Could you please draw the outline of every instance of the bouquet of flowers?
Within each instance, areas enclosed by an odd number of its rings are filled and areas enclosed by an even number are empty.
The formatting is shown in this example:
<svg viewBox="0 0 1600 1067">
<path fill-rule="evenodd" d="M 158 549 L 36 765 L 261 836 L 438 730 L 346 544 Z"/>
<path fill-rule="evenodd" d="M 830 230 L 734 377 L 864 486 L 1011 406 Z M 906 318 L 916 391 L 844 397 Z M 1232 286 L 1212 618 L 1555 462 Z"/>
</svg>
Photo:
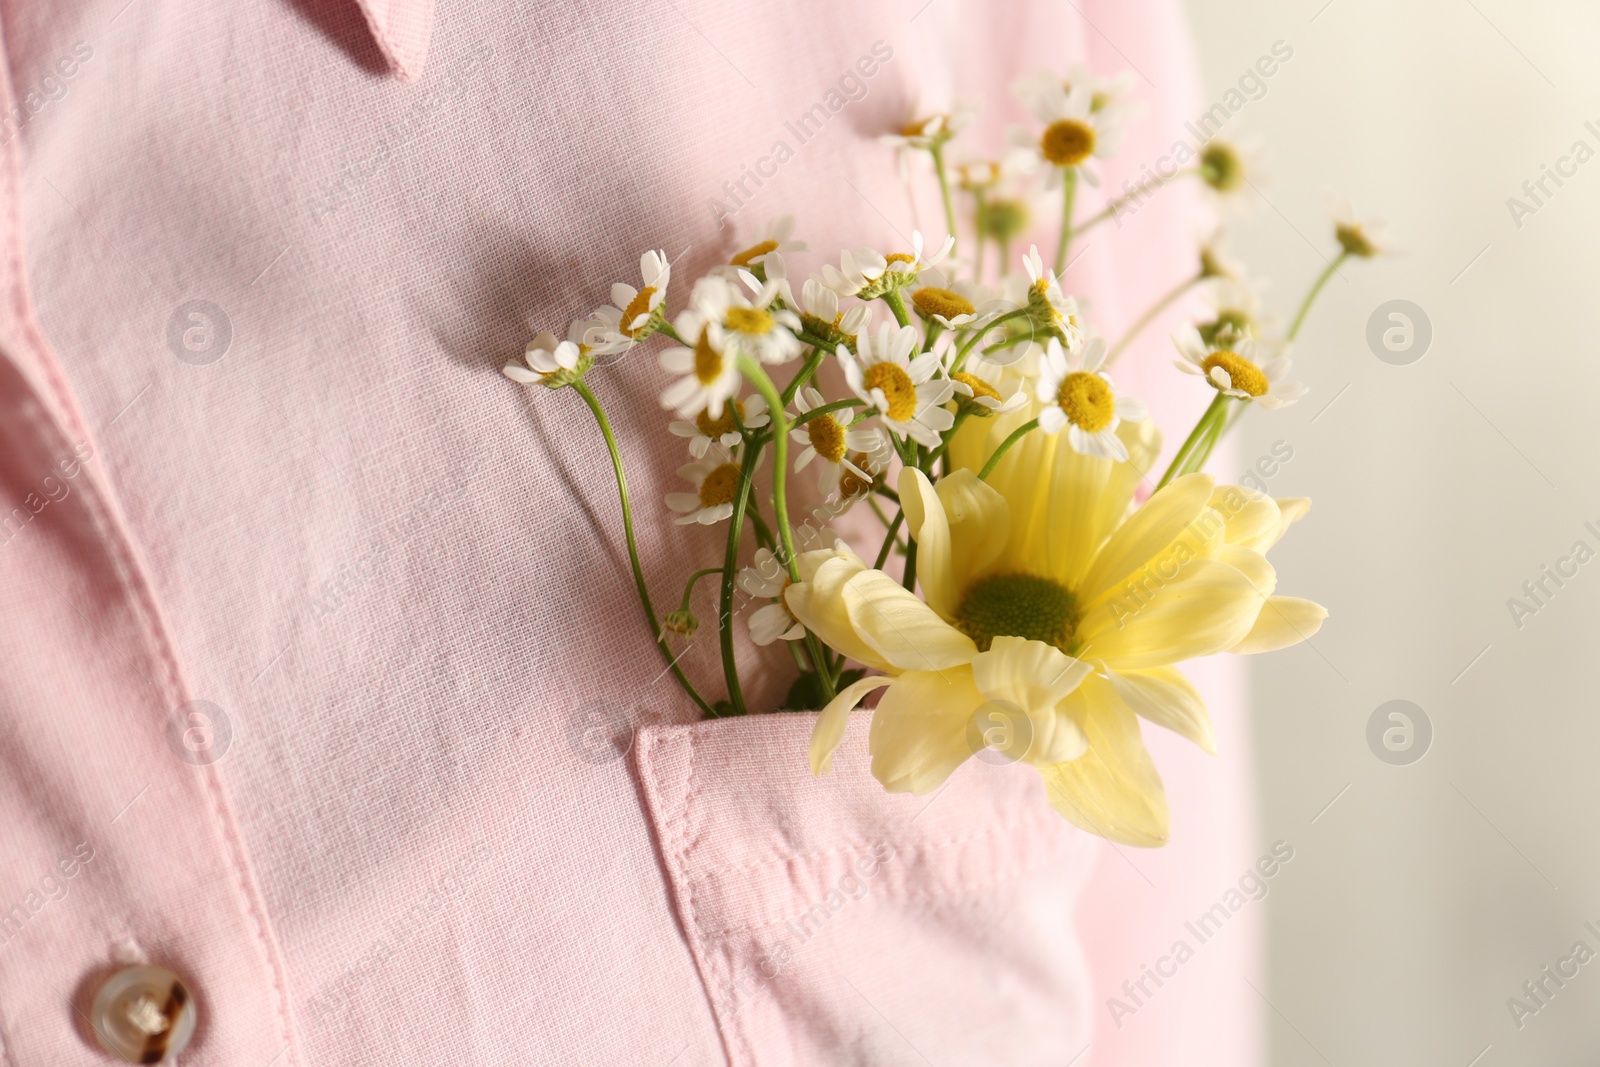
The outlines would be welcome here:
<svg viewBox="0 0 1600 1067">
<path fill-rule="evenodd" d="M 657 250 L 640 257 L 640 286 L 614 284 L 609 305 L 571 324 L 564 340 L 542 334 L 504 374 L 519 383 L 575 393 L 590 409 L 611 453 L 637 593 L 667 667 L 707 717 L 748 714 L 734 653 L 739 627 L 757 644 L 787 643 L 797 672 L 786 707 L 817 714 L 809 755 L 814 773 L 826 773 L 852 710 L 876 698 L 869 735 L 872 774 L 890 791 L 930 792 L 973 754 L 1033 765 L 1059 814 L 1091 833 L 1134 845 L 1158 846 L 1168 837 L 1167 801 L 1138 724 L 1140 717 L 1215 751 L 1206 705 L 1176 663 L 1220 652 L 1259 654 L 1314 635 L 1327 612 L 1309 600 L 1280 595 L 1266 554 L 1310 504 L 1216 481 L 1202 469 L 1221 438 L 1247 410 L 1294 404 L 1307 390 L 1289 379 L 1290 347 L 1319 291 L 1343 262 L 1383 251 L 1382 232 L 1340 209 L 1333 228 L 1337 249 L 1284 332 L 1263 316 L 1255 290 L 1213 239 L 1200 245 L 1195 273 L 1108 346 L 1060 284 L 1075 239 L 1167 181 L 1194 180 L 1223 198 L 1252 185 L 1253 152 L 1217 139 L 1084 220 L 1074 221 L 1075 192 L 1120 142 L 1128 82 L 1077 71 L 1031 77 L 1017 87 L 1038 125 L 1009 131 L 1014 150 L 999 160 L 946 161 L 973 108 L 917 118 L 883 139 L 902 154 L 902 172 L 925 159 L 937 174 L 948 236 L 936 246 L 914 232 L 907 248 L 848 250 L 797 285 L 791 221 L 779 219 L 755 243 L 689 286 L 686 307 L 669 316 L 670 262 Z M 613 429 L 589 379 L 597 360 L 657 340 L 671 432 L 686 440 L 685 486 L 664 499 L 677 523 L 726 527 L 723 557 L 687 574 L 679 607 L 659 614 L 637 557 L 633 508 Z M 1210 296 L 1210 314 L 1175 337 L 1178 368 L 1215 396 L 1164 471 L 1154 469 L 1161 445 L 1144 403 L 1119 391 L 1110 372 L 1135 335 L 1192 287 Z M 702 578 L 714 578 L 725 695 L 706 697 L 682 671 L 675 645 L 695 634 L 694 593 Z M 1032 245 L 1014 273 L 1009 246 L 1027 230 L 1035 196 L 1061 199 L 1053 268 Z M 846 543 L 827 523 L 862 504 L 882 523 L 864 544 Z M 814 476 L 824 503 L 799 519 L 790 503 L 790 478 Z M 994 276 L 984 268 L 989 245 L 999 252 Z M 970 209 L 959 225 L 953 189 Z M 741 614 L 735 598 L 763 605 Z"/>
</svg>

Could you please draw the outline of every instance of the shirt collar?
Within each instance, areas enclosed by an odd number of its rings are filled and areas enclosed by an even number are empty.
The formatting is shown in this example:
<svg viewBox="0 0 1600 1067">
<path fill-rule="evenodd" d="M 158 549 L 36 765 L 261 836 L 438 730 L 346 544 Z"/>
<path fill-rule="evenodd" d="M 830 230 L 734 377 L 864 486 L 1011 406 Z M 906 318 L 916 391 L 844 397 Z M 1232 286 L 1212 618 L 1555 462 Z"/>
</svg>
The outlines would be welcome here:
<svg viewBox="0 0 1600 1067">
<path fill-rule="evenodd" d="M 393 73 L 403 81 L 414 81 L 421 75 L 427 55 L 433 22 L 435 0 L 357 0 L 380 50 Z"/>
</svg>

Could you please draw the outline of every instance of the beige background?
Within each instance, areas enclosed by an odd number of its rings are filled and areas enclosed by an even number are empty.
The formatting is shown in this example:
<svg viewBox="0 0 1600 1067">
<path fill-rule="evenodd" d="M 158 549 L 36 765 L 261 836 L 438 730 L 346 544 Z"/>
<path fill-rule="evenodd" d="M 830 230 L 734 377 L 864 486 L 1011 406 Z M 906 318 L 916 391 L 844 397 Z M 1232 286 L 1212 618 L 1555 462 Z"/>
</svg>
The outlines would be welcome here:
<svg viewBox="0 0 1600 1067">
<path fill-rule="evenodd" d="M 1386 262 L 1348 264 L 1332 282 L 1297 346 L 1296 374 L 1315 390 L 1299 407 L 1246 420 L 1239 454 L 1254 457 L 1284 439 L 1295 456 L 1273 482 L 1278 495 L 1313 495 L 1317 506 L 1273 557 L 1288 588 L 1328 604 L 1332 618 L 1312 644 L 1254 662 L 1264 839 L 1294 839 L 1297 861 L 1269 900 L 1272 1064 L 1409 1065 L 1593 1064 L 1600 1041 L 1600 960 L 1587 965 L 1518 1029 L 1506 1001 L 1581 940 L 1600 950 L 1584 921 L 1600 926 L 1600 858 L 1596 845 L 1600 714 L 1594 688 L 1600 560 L 1587 564 L 1518 629 L 1506 602 L 1580 540 L 1600 551 L 1600 480 L 1593 461 L 1600 368 L 1594 325 L 1599 298 L 1600 158 L 1589 161 L 1517 228 L 1506 201 L 1581 140 L 1600 152 L 1600 96 L 1593 58 L 1600 22 L 1595 4 L 1494 0 L 1190 0 L 1210 100 L 1216 99 L 1278 38 L 1294 47 L 1293 58 L 1227 127 L 1266 135 L 1271 175 L 1233 248 L 1271 282 L 1271 304 L 1287 317 L 1330 246 L 1322 196 L 1335 188 L 1392 225 L 1407 254 Z M 1374 357 L 1364 337 L 1369 314 L 1395 297 L 1418 303 L 1434 326 L 1432 347 L 1418 363 L 1393 367 Z M 1409 766 L 1386 766 L 1368 747 L 1365 724 L 1376 707 L 1397 697 L 1420 705 L 1435 729 L 1427 756 Z"/>
</svg>

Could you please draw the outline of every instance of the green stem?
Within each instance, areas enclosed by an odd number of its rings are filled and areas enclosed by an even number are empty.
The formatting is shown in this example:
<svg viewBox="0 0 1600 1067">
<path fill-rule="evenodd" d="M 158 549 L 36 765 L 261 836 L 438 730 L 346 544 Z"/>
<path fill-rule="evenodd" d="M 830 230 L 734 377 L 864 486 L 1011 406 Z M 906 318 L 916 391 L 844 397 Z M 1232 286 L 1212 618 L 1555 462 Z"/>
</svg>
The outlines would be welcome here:
<svg viewBox="0 0 1600 1067">
<path fill-rule="evenodd" d="M 983 279 L 984 253 L 986 242 L 984 234 L 985 228 L 987 206 L 983 190 L 973 190 L 975 217 L 975 227 L 974 280 L 981 283 Z"/>
<path fill-rule="evenodd" d="M 695 586 L 702 577 L 712 574 L 721 574 L 721 568 L 706 568 L 694 572 L 689 578 L 686 583 L 680 605 L 680 611 L 686 612 L 690 611 L 692 593 Z"/>
<path fill-rule="evenodd" d="M 746 715 L 747 711 L 738 674 L 735 654 L 733 620 L 733 602 L 735 579 L 738 568 L 738 555 L 744 520 L 753 483 L 753 475 L 760 457 L 760 443 L 752 443 L 746 450 L 743 458 L 731 516 L 722 575 L 719 621 L 719 639 L 725 679 L 733 715 Z"/>
<path fill-rule="evenodd" d="M 786 408 L 803 386 L 809 382 L 825 359 L 829 350 L 824 346 L 814 346 L 805 363 L 795 377 L 784 389 L 782 395 L 782 402 Z"/>
<path fill-rule="evenodd" d="M 591 410 L 605 440 L 612 462 L 620 500 L 626 543 L 637 592 L 653 636 L 670 670 L 694 702 L 709 716 L 714 716 L 714 710 L 698 693 L 678 666 L 666 639 L 650 599 L 637 548 L 632 515 L 631 501 L 619 448 L 609 420 L 597 398 L 584 381 L 575 381 L 573 387 Z"/>
<path fill-rule="evenodd" d="M 1024 306 L 1011 311 L 999 316 L 981 328 L 973 330 L 968 338 L 963 342 L 951 367 L 950 373 L 953 374 L 960 370 L 972 348 L 985 336 L 989 334 L 994 328 L 1004 322 L 1028 314 L 1028 309 Z"/>
<path fill-rule="evenodd" d="M 886 532 L 885 538 L 874 563 L 874 569 L 881 570 L 884 566 L 891 550 L 897 542 L 897 536 L 904 519 L 904 514 L 903 510 L 896 513 Z"/>
<path fill-rule="evenodd" d="M 1102 367 L 1109 367 L 1142 331 L 1186 292 L 1202 280 L 1203 274 L 1197 273 L 1181 283 L 1162 297 L 1135 321 L 1109 352 Z"/>
<path fill-rule="evenodd" d="M 921 351 L 925 353 L 931 351 L 937 338 L 945 327 L 936 319 L 926 318 L 925 340 Z"/>
<path fill-rule="evenodd" d="M 891 289 L 884 293 L 882 298 L 892 311 L 899 325 L 903 327 L 910 324 L 910 319 L 899 289 Z"/>
<path fill-rule="evenodd" d="M 941 144 L 930 145 L 929 150 L 934 162 L 939 183 L 948 230 L 951 237 L 959 241 L 957 233 L 953 203 Z M 955 245 L 952 245 L 951 254 L 955 253 Z"/>
<path fill-rule="evenodd" d="M 1215 421 L 1225 418 L 1228 397 L 1219 390 L 1214 399 L 1202 415 L 1156 486 L 1157 492 L 1175 478 L 1186 472 L 1193 455 L 1203 440 L 1212 435 Z"/>
<path fill-rule="evenodd" d="M 1168 177 L 1157 176 L 1154 181 L 1146 183 L 1138 189 L 1110 201 L 1105 208 L 1090 217 L 1077 227 L 1077 233 L 1081 235 L 1096 226 L 1116 216 L 1117 211 L 1131 200 L 1137 199 L 1178 178 L 1188 176 L 1199 176 L 1199 168 L 1190 168 L 1179 171 Z"/>
<path fill-rule="evenodd" d="M 849 398 L 820 405 L 801 414 L 789 423 L 791 430 L 809 421 L 813 418 L 828 414 L 842 408 L 863 406 L 863 402 L 856 398 Z"/>
<path fill-rule="evenodd" d="M 1010 448 L 1038 426 L 1038 418 L 1030 420 L 1019 427 L 1008 436 L 988 459 L 979 475 L 980 480 L 986 481 L 997 465 L 999 461 Z"/>
<path fill-rule="evenodd" d="M 1341 251 L 1316 280 L 1303 301 L 1286 335 L 1286 339 L 1291 341 L 1295 339 L 1313 304 L 1327 283 L 1349 256 L 1349 252 Z"/>
<path fill-rule="evenodd" d="M 786 485 L 788 469 L 787 459 L 789 424 L 775 385 L 759 364 L 748 356 L 741 355 L 738 359 L 739 370 L 767 400 L 772 410 L 774 461 L 772 496 L 777 532 L 783 548 L 784 560 L 792 581 L 801 581 L 787 506 Z M 819 665 L 825 663 L 820 640 L 808 629 L 805 638 L 811 662 Z M 819 669 L 825 699 L 831 701 L 836 694 L 827 672 Z"/>
<path fill-rule="evenodd" d="M 918 544 L 916 540 L 908 538 L 905 553 L 905 561 L 902 586 L 910 592 L 915 592 L 917 564 L 917 550 Z"/>
<path fill-rule="evenodd" d="M 1066 267 L 1068 251 L 1073 232 L 1072 215 L 1078 181 L 1078 173 L 1076 168 L 1065 168 L 1063 175 L 1063 200 L 1062 223 L 1055 264 L 1055 274 L 1059 277 Z"/>
<path fill-rule="evenodd" d="M 930 474 L 934 464 L 946 455 L 950 443 L 970 414 L 969 410 L 960 410 L 955 415 L 951 429 L 947 431 L 940 445 L 927 455 L 924 472 Z"/>
</svg>

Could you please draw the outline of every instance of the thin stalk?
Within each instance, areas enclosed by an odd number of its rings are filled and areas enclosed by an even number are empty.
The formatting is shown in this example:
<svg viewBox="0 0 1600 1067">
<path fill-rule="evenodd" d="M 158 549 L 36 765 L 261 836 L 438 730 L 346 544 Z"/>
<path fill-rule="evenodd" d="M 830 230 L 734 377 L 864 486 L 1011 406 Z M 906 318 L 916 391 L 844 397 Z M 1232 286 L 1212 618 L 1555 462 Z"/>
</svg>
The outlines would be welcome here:
<svg viewBox="0 0 1600 1067">
<path fill-rule="evenodd" d="M 724 674 L 733 715 L 746 715 L 747 711 L 738 674 L 734 647 L 733 612 L 734 583 L 738 568 L 738 555 L 745 517 L 753 484 L 753 475 L 760 457 L 761 446 L 758 441 L 748 447 L 742 460 L 739 483 L 736 489 L 722 571 L 721 598 L 719 613 L 719 635 Z"/>
<path fill-rule="evenodd" d="M 1065 168 L 1063 175 L 1063 205 L 1061 230 L 1055 264 L 1055 272 L 1058 277 L 1066 267 L 1068 250 L 1073 233 L 1072 216 L 1078 180 L 1077 168 Z"/>
<path fill-rule="evenodd" d="M 1098 225 L 1116 216 L 1117 212 L 1131 200 L 1137 199 L 1180 177 L 1200 175 L 1198 168 L 1189 168 L 1165 177 L 1158 175 L 1155 180 L 1144 185 L 1111 201 L 1099 212 L 1091 216 L 1077 227 L 1077 234 L 1081 235 Z"/>
<path fill-rule="evenodd" d="M 1342 250 L 1316 280 L 1304 299 L 1286 335 L 1286 339 L 1291 341 L 1295 339 L 1313 304 L 1327 283 L 1349 256 L 1348 252 Z"/>
<path fill-rule="evenodd" d="M 975 229 L 974 280 L 981 283 L 983 279 L 984 253 L 986 242 L 984 235 L 987 209 L 986 200 L 982 189 L 973 190 L 975 217 Z"/>
<path fill-rule="evenodd" d="M 891 289 L 884 293 L 882 298 L 892 311 L 899 325 L 903 327 L 910 324 L 910 319 L 899 289 Z"/>
<path fill-rule="evenodd" d="M 1137 319 L 1109 352 L 1103 366 L 1108 368 L 1144 329 L 1191 288 L 1202 280 L 1204 274 L 1196 273 L 1163 296 Z"/>
<path fill-rule="evenodd" d="M 801 581 L 787 506 L 786 485 L 788 469 L 787 457 L 789 428 L 786 414 L 775 385 L 760 365 L 748 356 L 739 356 L 738 361 L 739 370 L 767 400 L 771 409 L 774 457 L 772 497 L 778 536 L 783 547 L 784 560 L 792 581 Z M 815 664 L 825 664 L 820 640 L 808 629 L 805 638 L 811 662 Z M 826 670 L 819 670 L 825 699 L 831 701 L 836 694 Z"/>
<path fill-rule="evenodd" d="M 886 532 L 885 538 L 874 563 L 874 569 L 881 570 L 885 564 L 891 550 L 897 543 L 899 530 L 904 521 L 904 511 L 899 511 L 895 515 Z"/>
<path fill-rule="evenodd" d="M 986 481 L 997 465 L 999 461 L 1010 448 L 1030 432 L 1038 427 L 1038 419 L 1036 418 L 1021 425 L 1007 437 L 989 458 L 979 475 L 980 480 Z"/>
<path fill-rule="evenodd" d="M 963 342 L 957 353 L 956 358 L 951 365 L 950 373 L 955 373 L 960 370 L 970 351 L 985 336 L 1003 322 L 1026 315 L 1029 311 L 1025 306 L 1013 310 L 997 317 L 980 329 L 973 330 L 968 338 Z"/>
<path fill-rule="evenodd" d="M 708 575 L 721 573 L 721 568 L 705 568 L 692 573 L 686 583 L 680 605 L 680 611 L 686 612 L 690 611 L 692 593 L 695 586 L 701 578 Z"/>
<path fill-rule="evenodd" d="M 782 392 L 782 400 L 785 407 L 790 403 L 801 388 L 810 381 L 826 357 L 828 351 L 827 347 L 815 346 L 801 369 Z"/>
<path fill-rule="evenodd" d="M 609 420 L 597 398 L 584 381 L 576 381 L 572 386 L 592 412 L 605 440 L 612 462 L 619 495 L 628 555 L 638 595 L 653 636 L 670 670 L 688 695 L 709 717 L 715 714 L 711 706 L 698 693 L 678 666 L 664 636 L 660 622 L 652 605 L 637 548 L 632 515 L 631 501 L 619 448 Z"/>
<path fill-rule="evenodd" d="M 1194 453 L 1200 446 L 1201 442 L 1213 433 L 1213 425 L 1217 420 L 1225 418 L 1228 397 L 1219 391 L 1211 403 L 1202 415 L 1156 486 L 1157 491 L 1163 488 L 1176 477 L 1183 473 Z"/>
<path fill-rule="evenodd" d="M 929 150 L 933 160 L 939 183 L 948 232 L 959 243 L 951 193 L 941 144 L 930 145 Z M 956 245 L 952 245 L 951 251 L 954 255 Z"/>
<path fill-rule="evenodd" d="M 849 398 L 820 405 L 799 415 L 788 424 L 792 430 L 816 417 L 829 414 L 842 408 L 863 406 L 863 402 L 856 398 Z"/>
</svg>

